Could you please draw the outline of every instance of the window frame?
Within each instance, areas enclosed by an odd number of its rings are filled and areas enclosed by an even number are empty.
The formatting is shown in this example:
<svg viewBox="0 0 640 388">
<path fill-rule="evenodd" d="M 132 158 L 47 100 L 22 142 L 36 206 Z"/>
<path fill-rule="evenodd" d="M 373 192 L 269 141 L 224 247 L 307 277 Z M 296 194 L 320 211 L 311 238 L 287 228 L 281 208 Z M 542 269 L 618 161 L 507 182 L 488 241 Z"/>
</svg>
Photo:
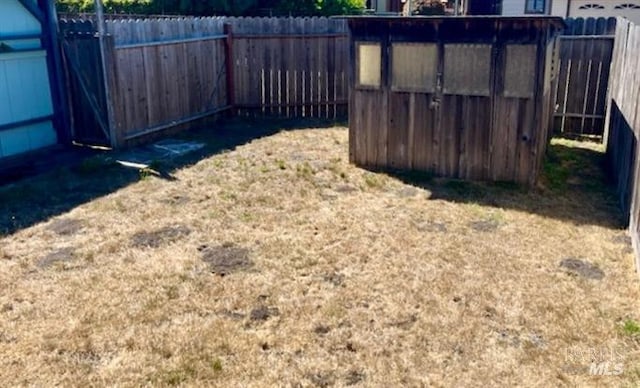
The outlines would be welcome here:
<svg viewBox="0 0 640 388">
<path fill-rule="evenodd" d="M 355 80 L 355 88 L 361 90 L 380 90 L 383 86 L 384 81 L 383 72 L 383 58 L 384 54 L 382 42 L 378 41 L 366 41 L 356 41 L 355 44 L 356 57 L 355 60 L 356 69 Z M 360 47 L 362 46 L 378 46 L 380 53 L 379 60 L 379 64 L 378 85 L 364 84 L 361 83 L 361 68 Z"/>
<path fill-rule="evenodd" d="M 548 1 L 546 0 L 525 0 L 525 6 L 524 13 L 527 14 L 539 15 L 543 15 L 547 13 L 547 7 Z M 541 10 L 537 10 L 536 11 L 535 6 L 538 2 L 541 2 Z"/>
</svg>

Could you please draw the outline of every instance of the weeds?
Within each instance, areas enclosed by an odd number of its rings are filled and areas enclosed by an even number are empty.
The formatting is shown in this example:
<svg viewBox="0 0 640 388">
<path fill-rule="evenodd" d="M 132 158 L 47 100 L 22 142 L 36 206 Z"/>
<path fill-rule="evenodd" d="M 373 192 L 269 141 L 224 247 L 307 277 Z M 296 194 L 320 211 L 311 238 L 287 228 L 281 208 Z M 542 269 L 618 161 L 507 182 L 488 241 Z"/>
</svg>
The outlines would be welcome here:
<svg viewBox="0 0 640 388">
<path fill-rule="evenodd" d="M 275 159 L 275 163 L 277 167 L 281 170 L 285 170 L 287 167 L 286 162 L 284 160 L 280 159 Z"/>
<path fill-rule="evenodd" d="M 379 174 L 373 173 L 365 173 L 364 176 L 364 181 L 367 187 L 374 189 L 380 189 L 384 187 L 385 185 L 385 180 L 383 176 Z"/>
<path fill-rule="evenodd" d="M 636 321 L 632 319 L 628 319 L 624 321 L 622 328 L 623 333 L 626 335 L 635 337 L 640 335 L 640 324 Z"/>
</svg>

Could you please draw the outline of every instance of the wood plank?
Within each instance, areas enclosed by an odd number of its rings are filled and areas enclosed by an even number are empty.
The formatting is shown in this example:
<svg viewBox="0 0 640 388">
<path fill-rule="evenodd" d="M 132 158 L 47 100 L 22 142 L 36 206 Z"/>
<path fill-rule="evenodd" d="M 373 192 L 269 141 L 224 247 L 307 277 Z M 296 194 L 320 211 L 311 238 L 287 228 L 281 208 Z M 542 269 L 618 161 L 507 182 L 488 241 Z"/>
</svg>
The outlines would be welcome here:
<svg viewBox="0 0 640 388">
<path fill-rule="evenodd" d="M 351 134 L 350 140 L 353 144 L 353 159 L 356 164 L 361 165 L 367 165 L 367 149 L 368 123 L 368 112 L 370 97 L 369 98 L 370 92 L 366 91 L 354 90 L 353 95 L 353 99 L 354 105 L 352 122 L 350 136 Z"/>
<path fill-rule="evenodd" d="M 204 111 L 203 97 L 202 78 L 199 56 L 202 51 L 202 42 L 192 42 L 185 45 L 186 66 L 188 77 L 188 95 L 187 93 L 188 101 L 187 102 L 190 113 L 199 113 Z"/>
<path fill-rule="evenodd" d="M 437 156 L 437 150 L 434 150 L 433 143 L 434 131 L 436 127 L 435 114 L 435 110 L 431 105 L 432 94 L 417 93 L 413 94 L 411 111 L 413 112 L 413 137 L 412 164 L 414 169 L 434 173 L 436 172 Z"/>
<path fill-rule="evenodd" d="M 286 90 L 286 98 L 284 100 L 289 107 L 287 107 L 287 117 L 291 118 L 293 117 L 297 117 L 297 110 L 295 107 L 291 107 L 295 102 L 296 97 L 295 82 L 295 76 L 297 69 L 295 46 L 295 39 L 287 39 L 284 46 L 285 50 L 283 57 L 286 62 L 287 66 L 285 74 L 287 87 Z M 290 17 L 286 19 L 287 24 L 287 28 L 286 30 L 287 34 L 295 34 L 295 19 Z"/>
<path fill-rule="evenodd" d="M 454 177 L 458 177 L 459 157 L 458 157 L 460 129 L 459 124 L 459 119 L 462 112 L 462 96 L 454 95 L 444 95 L 442 98 L 441 112 L 442 112 L 439 130 L 439 141 L 438 148 L 439 152 L 438 169 L 437 173 L 442 176 Z"/>
<path fill-rule="evenodd" d="M 387 138 L 388 147 L 387 152 L 387 166 L 393 169 L 406 169 L 410 168 L 409 155 L 409 143 L 410 139 L 409 132 L 410 103 L 411 97 L 410 93 L 403 93 L 391 92 L 390 94 L 388 126 L 389 130 Z M 371 112 L 376 116 L 380 112 Z"/>
</svg>

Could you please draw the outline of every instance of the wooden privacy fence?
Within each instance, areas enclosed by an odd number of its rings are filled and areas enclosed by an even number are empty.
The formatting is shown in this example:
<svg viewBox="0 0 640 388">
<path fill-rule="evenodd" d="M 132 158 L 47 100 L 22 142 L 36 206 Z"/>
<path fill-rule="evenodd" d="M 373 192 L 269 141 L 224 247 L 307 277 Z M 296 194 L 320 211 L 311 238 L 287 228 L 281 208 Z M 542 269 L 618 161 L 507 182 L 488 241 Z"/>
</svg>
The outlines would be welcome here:
<svg viewBox="0 0 640 388">
<path fill-rule="evenodd" d="M 76 141 L 118 146 L 136 138 L 221 111 L 233 109 L 241 115 L 258 114 L 278 115 L 288 117 L 345 117 L 348 95 L 347 71 L 349 58 L 346 24 L 344 20 L 321 18 L 173 18 L 119 19 L 106 21 L 106 71 L 102 72 L 95 22 L 88 20 L 61 21 L 67 70 L 69 74 Z M 560 41 L 559 76 L 555 90 L 556 100 L 553 129 L 567 135 L 601 136 L 603 132 L 607 88 L 615 19 L 567 19 L 569 27 Z M 113 111 L 109 117 L 105 94 L 106 89 L 113 90 L 110 99 Z"/>
<path fill-rule="evenodd" d="M 348 94 L 347 72 L 349 59 L 347 27 L 343 20 L 336 20 L 324 18 L 241 18 L 229 20 L 233 33 L 233 41 L 235 106 L 246 113 L 256 109 L 268 114 L 276 114 L 287 117 L 310 117 L 333 118 L 346 115 Z"/>
<path fill-rule="evenodd" d="M 606 103 L 607 87 L 609 79 L 609 70 L 614 42 L 614 36 L 616 24 L 616 18 L 600 18 L 574 19 L 570 18 L 566 20 L 567 26 L 563 35 L 559 37 L 559 76 L 556 93 L 556 108 L 554 116 L 554 128 L 555 132 L 571 136 L 602 137 L 604 130 L 604 123 L 606 111 Z"/>
<path fill-rule="evenodd" d="M 228 37 L 222 33 L 222 26 L 218 20 L 212 20 L 211 28 L 205 36 L 192 37 L 184 36 L 175 37 L 187 23 L 173 23 L 169 20 L 161 20 L 165 23 L 157 23 L 117 21 L 107 23 L 107 31 L 112 35 L 114 44 L 111 64 L 115 69 L 113 82 L 114 114 L 119 142 L 127 141 L 216 113 L 229 108 L 230 101 L 226 81 L 226 70 Z"/>
<path fill-rule="evenodd" d="M 637 145 L 640 131 L 640 27 L 620 18 L 617 22 L 616 38 L 611 69 L 611 79 L 608 99 L 610 107 L 607 117 L 608 138 L 607 143 L 607 156 L 612 177 L 615 183 L 620 202 L 625 213 L 629 218 L 629 229 L 636 255 L 636 269 L 640 271 L 640 159 L 638 155 L 639 150 Z"/>
<path fill-rule="evenodd" d="M 121 146 L 134 139 L 219 112 L 232 109 L 241 114 L 274 114 L 287 117 L 314 117 L 333 118 L 346 115 L 348 51 L 346 26 L 343 21 L 324 18 L 235 18 L 213 17 L 130 20 L 112 20 L 106 22 L 106 77 L 102 81 L 111 92 L 112 116 L 112 146 Z M 94 113 L 83 119 L 80 112 L 73 114 L 78 117 L 75 127 L 86 126 L 104 128 L 99 122 L 109 122 L 102 100 L 105 94 L 103 88 L 87 81 L 75 89 L 81 101 L 73 101 L 74 106 L 88 108 Z M 72 21 L 61 22 L 68 57 L 78 57 L 77 62 L 93 60 L 80 57 L 94 54 L 92 50 L 81 49 L 79 40 L 95 47 L 97 42 L 92 31 L 96 30 L 94 21 Z M 70 79 L 98 80 L 101 67 L 92 63 L 90 71 L 79 63 L 76 69 L 69 60 Z"/>
</svg>

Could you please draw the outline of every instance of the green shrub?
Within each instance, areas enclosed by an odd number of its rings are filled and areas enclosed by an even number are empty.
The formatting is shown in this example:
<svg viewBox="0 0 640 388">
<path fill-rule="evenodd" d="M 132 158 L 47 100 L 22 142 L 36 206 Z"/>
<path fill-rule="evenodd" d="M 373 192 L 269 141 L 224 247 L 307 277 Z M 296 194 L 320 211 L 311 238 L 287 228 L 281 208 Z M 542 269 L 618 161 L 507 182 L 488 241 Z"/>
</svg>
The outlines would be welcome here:
<svg viewBox="0 0 640 388">
<path fill-rule="evenodd" d="M 177 14 L 199 16 L 222 15 L 232 15 L 243 16 L 258 15 L 267 13 L 275 15 L 326 16 L 342 14 L 351 14 L 358 13 L 364 9 L 364 0 L 358 0 L 104 0 L 104 8 L 107 13 L 152 15 L 157 14 Z M 59 12 L 73 13 L 94 11 L 94 0 L 58 0 L 56 4 Z"/>
</svg>

